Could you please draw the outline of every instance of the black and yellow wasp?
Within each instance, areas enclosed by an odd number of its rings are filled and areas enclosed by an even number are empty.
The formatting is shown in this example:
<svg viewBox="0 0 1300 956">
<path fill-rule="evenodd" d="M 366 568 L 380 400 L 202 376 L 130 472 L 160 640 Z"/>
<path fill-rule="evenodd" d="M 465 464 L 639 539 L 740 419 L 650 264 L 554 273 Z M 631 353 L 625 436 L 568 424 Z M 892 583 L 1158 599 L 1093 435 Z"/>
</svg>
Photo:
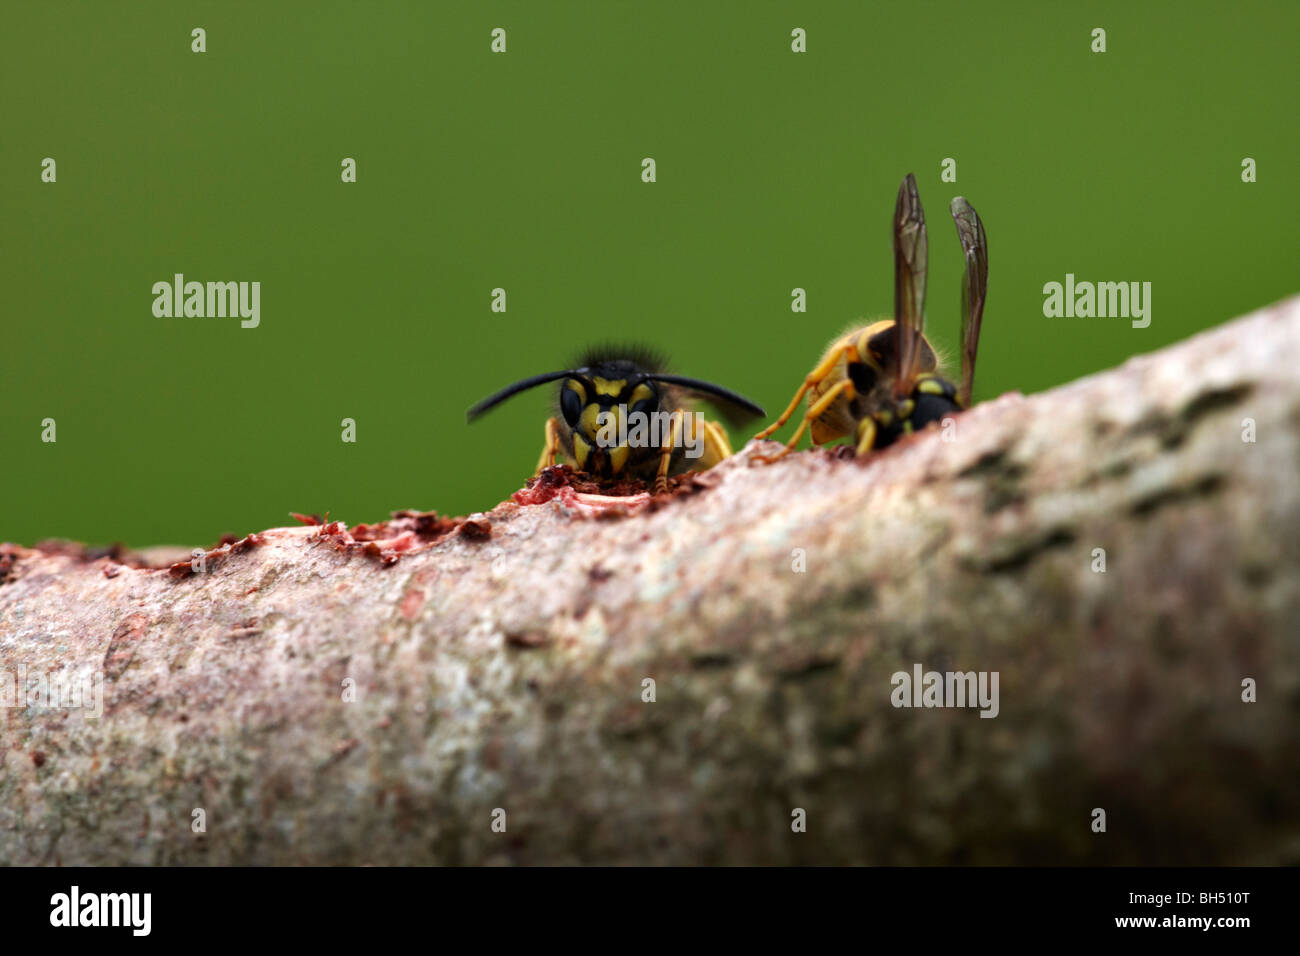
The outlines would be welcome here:
<svg viewBox="0 0 1300 956">
<path fill-rule="evenodd" d="M 895 272 L 894 318 L 856 327 L 834 340 L 799 388 L 785 413 L 755 437 L 763 440 L 788 421 L 806 394 L 808 407 L 801 423 L 784 449 L 771 456 L 755 455 L 755 461 L 775 461 L 795 448 L 805 430 L 811 429 L 811 440 L 816 446 L 845 436 L 854 438 L 858 455 L 887 446 L 898 438 L 969 406 L 987 283 L 988 265 L 987 240 L 978 214 L 964 197 L 953 198 L 950 208 L 965 258 L 965 278 L 962 289 L 962 381 L 959 389 L 941 375 L 937 355 L 923 333 L 924 305 L 928 260 L 925 220 L 914 177 L 909 173 L 900 186 L 893 221 Z"/>
<path fill-rule="evenodd" d="M 728 420 L 739 425 L 765 414 L 754 402 L 715 384 L 666 372 L 663 359 L 647 349 L 636 347 L 590 349 L 572 368 L 541 374 L 513 383 L 468 409 L 468 422 L 516 394 L 549 382 L 560 381 L 555 412 L 546 422 L 544 447 L 537 468 L 538 473 L 560 459 L 565 463 L 602 481 L 626 477 L 655 481 L 656 491 L 666 489 L 668 477 L 688 471 L 706 471 L 733 453 L 725 430 L 694 410 L 693 399 L 703 399 L 716 406 Z"/>
</svg>

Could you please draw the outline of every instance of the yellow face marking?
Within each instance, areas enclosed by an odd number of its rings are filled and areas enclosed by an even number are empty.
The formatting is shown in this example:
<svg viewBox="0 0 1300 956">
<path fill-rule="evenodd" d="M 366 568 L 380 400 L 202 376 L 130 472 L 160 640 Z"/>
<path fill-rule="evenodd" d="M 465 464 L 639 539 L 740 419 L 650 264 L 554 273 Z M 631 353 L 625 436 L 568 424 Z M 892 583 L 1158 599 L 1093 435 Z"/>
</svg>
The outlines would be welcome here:
<svg viewBox="0 0 1300 956">
<path fill-rule="evenodd" d="M 626 445 L 621 445 L 607 450 L 612 469 L 614 475 L 620 474 L 625 464 L 629 454 L 629 449 Z"/>
<path fill-rule="evenodd" d="M 577 430 L 591 442 L 612 446 L 612 441 L 601 442 L 602 430 L 608 439 L 616 438 L 624 429 L 624 414 L 627 409 L 619 404 L 603 410 L 595 402 L 583 408 L 578 423 Z"/>
<path fill-rule="evenodd" d="M 578 430 L 589 439 L 595 439 L 601 426 L 599 420 L 601 409 L 593 402 L 583 408 L 578 423 Z"/>
<path fill-rule="evenodd" d="M 585 470 L 585 466 L 591 450 L 591 445 L 579 434 L 574 434 L 574 443 L 575 457 L 579 471 Z"/>
<path fill-rule="evenodd" d="M 639 401 L 651 399 L 655 393 L 647 384 L 640 384 L 634 390 L 628 401 L 629 407 L 633 406 Z"/>
<path fill-rule="evenodd" d="M 593 381 L 597 395 L 608 395 L 616 397 L 620 394 L 626 386 L 626 380 L 619 380 L 613 381 L 596 378 Z"/>
</svg>

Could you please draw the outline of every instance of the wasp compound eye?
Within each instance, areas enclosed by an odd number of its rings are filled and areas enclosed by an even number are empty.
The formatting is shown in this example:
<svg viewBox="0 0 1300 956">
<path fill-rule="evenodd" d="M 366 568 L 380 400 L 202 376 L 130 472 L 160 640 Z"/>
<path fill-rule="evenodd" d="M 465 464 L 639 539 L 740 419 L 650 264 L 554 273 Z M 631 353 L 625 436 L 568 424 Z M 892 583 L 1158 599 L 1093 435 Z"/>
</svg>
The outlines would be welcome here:
<svg viewBox="0 0 1300 956">
<path fill-rule="evenodd" d="M 656 394 L 638 401 L 633 404 L 630 410 L 632 415 L 649 416 L 655 413 L 658 409 L 658 398 Z"/>
<path fill-rule="evenodd" d="M 576 427 L 581 415 L 583 404 L 583 398 L 574 387 L 567 385 L 562 388 L 560 398 L 561 410 L 565 420 L 571 428 Z"/>
</svg>

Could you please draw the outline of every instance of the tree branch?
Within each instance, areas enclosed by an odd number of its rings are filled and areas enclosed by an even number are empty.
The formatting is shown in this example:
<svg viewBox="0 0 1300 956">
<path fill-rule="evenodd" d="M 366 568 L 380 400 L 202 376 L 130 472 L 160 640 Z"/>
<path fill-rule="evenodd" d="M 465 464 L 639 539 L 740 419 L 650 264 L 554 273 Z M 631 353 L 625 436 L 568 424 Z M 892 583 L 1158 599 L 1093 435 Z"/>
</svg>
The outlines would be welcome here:
<svg viewBox="0 0 1300 956">
<path fill-rule="evenodd" d="M 1295 863 L 1300 861 L 1300 374 L 1300 299 L 1292 299 L 1178 345 L 1041 395 L 988 401 L 957 419 L 952 442 L 931 431 L 860 462 L 821 450 L 752 468 L 745 452 L 663 499 L 613 507 L 557 480 L 465 523 L 406 512 L 381 525 L 275 528 L 168 570 L 130 567 L 130 559 L 4 547 L 0 576 L 0 671 L 9 677 L 102 671 L 103 717 L 21 701 L 0 713 L 0 861 L 25 864 L 356 863 Z M 895 708 L 893 674 L 923 671 L 998 672 L 998 716 L 982 720 L 977 708 Z M 1244 679 L 1257 681 L 1257 703 L 1242 702 Z M 1106 832 L 1093 832 L 1094 807 L 1106 810 Z M 806 811 L 806 833 L 791 830 L 796 808 Z M 495 808 L 505 810 L 505 833 L 492 829 Z"/>
</svg>

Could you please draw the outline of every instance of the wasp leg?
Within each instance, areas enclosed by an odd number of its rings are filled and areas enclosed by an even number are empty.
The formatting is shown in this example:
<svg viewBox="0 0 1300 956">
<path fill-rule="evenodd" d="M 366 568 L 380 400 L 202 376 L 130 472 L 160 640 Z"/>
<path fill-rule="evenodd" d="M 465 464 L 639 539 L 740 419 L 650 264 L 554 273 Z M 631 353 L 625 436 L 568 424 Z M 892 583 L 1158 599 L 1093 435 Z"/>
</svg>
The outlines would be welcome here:
<svg viewBox="0 0 1300 956">
<path fill-rule="evenodd" d="M 862 420 L 858 427 L 858 441 L 856 452 L 857 456 L 864 456 L 872 451 L 877 437 L 877 426 L 875 420 L 869 417 Z"/>
<path fill-rule="evenodd" d="M 668 439 L 661 451 L 658 469 L 654 486 L 654 493 L 659 494 L 668 491 L 668 475 L 671 463 L 672 454 L 681 438 L 685 414 L 682 409 L 677 409 L 672 413 Z"/>
<path fill-rule="evenodd" d="M 715 422 L 700 417 L 688 419 L 685 427 L 689 429 L 689 436 L 691 443 L 700 442 L 700 455 L 693 459 L 688 455 L 687 470 L 701 472 L 714 467 L 734 454 L 725 430 Z M 697 420 L 701 427 L 696 427 Z"/>
<path fill-rule="evenodd" d="M 842 395 L 850 399 L 856 396 L 856 390 L 851 379 L 846 378 L 835 384 L 808 409 L 802 421 L 793 436 L 783 449 L 771 456 L 755 455 L 752 460 L 763 463 L 775 462 L 792 451 L 812 422 L 818 418 Z"/>
<path fill-rule="evenodd" d="M 698 470 L 706 470 L 716 465 L 734 453 L 724 429 L 716 423 L 704 419 L 703 453 L 698 462 L 699 466 Z"/>
<path fill-rule="evenodd" d="M 554 464 L 554 457 L 560 446 L 559 440 L 557 420 L 553 417 L 547 420 L 545 427 L 545 444 L 534 475 L 540 474 L 546 468 Z"/>
<path fill-rule="evenodd" d="M 828 376 L 842 356 L 847 355 L 850 362 L 857 360 L 857 350 L 854 342 L 848 342 L 840 348 L 832 351 L 817 368 L 808 374 L 789 405 L 773 424 L 764 429 L 755 436 L 755 440 L 763 440 L 788 422 L 809 389 L 822 381 Z"/>
<path fill-rule="evenodd" d="M 702 415 L 688 413 L 684 426 L 689 442 L 686 447 L 699 447 L 699 454 L 696 458 L 687 454 L 687 470 L 699 472 L 708 470 L 734 454 L 725 431 L 716 423 L 705 419 Z"/>
</svg>

